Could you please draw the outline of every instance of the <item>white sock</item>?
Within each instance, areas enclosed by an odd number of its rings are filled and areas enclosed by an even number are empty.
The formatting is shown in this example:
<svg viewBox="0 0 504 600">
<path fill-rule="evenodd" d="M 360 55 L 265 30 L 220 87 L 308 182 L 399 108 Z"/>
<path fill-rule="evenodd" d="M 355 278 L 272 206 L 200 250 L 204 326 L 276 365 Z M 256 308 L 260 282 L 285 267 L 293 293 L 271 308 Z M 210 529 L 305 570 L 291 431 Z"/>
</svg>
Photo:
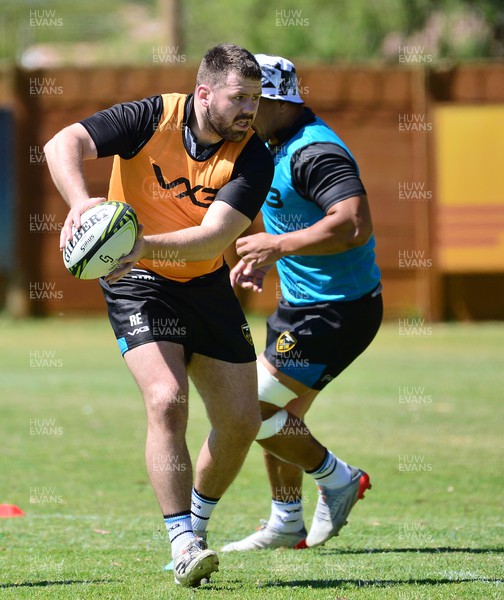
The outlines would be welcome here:
<svg viewBox="0 0 504 600">
<path fill-rule="evenodd" d="M 283 533 L 292 533 L 300 531 L 304 527 L 302 501 L 287 502 L 287 503 L 272 500 L 271 509 L 271 514 L 267 525 L 276 531 Z"/>
<path fill-rule="evenodd" d="M 189 541 L 195 537 L 192 529 L 191 520 L 191 515 L 189 511 L 170 515 L 164 515 L 164 520 L 169 536 L 171 545 L 172 555 L 173 558 L 177 557 L 183 547 L 187 545 Z"/>
<path fill-rule="evenodd" d="M 311 475 L 315 478 L 317 485 L 332 489 L 336 489 L 347 485 L 351 479 L 351 469 L 345 462 L 335 457 L 333 453 L 327 450 L 325 458 L 321 465 L 313 471 L 307 473 Z"/>
<path fill-rule="evenodd" d="M 191 516 L 193 531 L 198 532 L 206 532 L 209 519 L 218 502 L 219 499 L 214 499 L 201 495 L 193 486 L 191 500 Z"/>
</svg>

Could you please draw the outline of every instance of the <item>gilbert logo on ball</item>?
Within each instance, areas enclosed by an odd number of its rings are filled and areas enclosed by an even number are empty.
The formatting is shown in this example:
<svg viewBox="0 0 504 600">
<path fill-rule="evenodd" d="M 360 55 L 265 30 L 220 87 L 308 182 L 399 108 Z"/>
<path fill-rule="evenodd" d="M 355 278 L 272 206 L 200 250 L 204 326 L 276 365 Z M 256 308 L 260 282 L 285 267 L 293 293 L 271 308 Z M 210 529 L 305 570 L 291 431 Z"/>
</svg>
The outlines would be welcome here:
<svg viewBox="0 0 504 600">
<path fill-rule="evenodd" d="M 73 238 L 67 242 L 63 252 L 63 259 L 65 266 L 72 275 L 79 279 L 96 279 L 107 275 L 117 268 L 119 259 L 130 252 L 135 244 L 138 228 L 138 222 L 134 209 L 126 203 L 114 201 L 107 201 L 92 207 L 82 214 L 80 228 L 73 231 Z"/>
</svg>

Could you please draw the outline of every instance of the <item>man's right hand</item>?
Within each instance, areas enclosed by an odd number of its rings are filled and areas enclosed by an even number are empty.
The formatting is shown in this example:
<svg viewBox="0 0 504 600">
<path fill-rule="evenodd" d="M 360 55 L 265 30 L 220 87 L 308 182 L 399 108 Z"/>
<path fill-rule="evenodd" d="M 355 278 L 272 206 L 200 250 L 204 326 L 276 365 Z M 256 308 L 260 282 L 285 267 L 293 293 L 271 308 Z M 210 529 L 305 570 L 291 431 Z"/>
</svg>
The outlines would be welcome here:
<svg viewBox="0 0 504 600">
<path fill-rule="evenodd" d="M 73 228 L 78 229 L 81 225 L 81 215 L 87 210 L 93 206 L 106 201 L 107 199 L 103 197 L 96 197 L 94 198 L 89 198 L 74 205 L 70 210 L 67 216 L 60 234 L 60 250 L 64 249 L 68 241 L 73 238 Z"/>
</svg>

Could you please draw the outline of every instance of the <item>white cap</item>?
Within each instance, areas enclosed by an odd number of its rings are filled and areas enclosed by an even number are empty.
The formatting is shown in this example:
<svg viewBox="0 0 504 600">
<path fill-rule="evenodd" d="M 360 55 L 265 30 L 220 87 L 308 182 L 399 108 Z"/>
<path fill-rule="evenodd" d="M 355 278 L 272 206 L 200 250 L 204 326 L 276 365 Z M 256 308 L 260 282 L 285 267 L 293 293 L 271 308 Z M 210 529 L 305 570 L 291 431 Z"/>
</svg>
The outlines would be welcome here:
<svg viewBox="0 0 504 600">
<path fill-rule="evenodd" d="M 262 74 L 262 97 L 273 100 L 280 100 L 295 103 L 303 103 L 298 90 L 298 85 L 295 67 L 292 62 L 282 57 L 263 54 L 254 54 L 255 57 L 261 68 Z"/>
</svg>

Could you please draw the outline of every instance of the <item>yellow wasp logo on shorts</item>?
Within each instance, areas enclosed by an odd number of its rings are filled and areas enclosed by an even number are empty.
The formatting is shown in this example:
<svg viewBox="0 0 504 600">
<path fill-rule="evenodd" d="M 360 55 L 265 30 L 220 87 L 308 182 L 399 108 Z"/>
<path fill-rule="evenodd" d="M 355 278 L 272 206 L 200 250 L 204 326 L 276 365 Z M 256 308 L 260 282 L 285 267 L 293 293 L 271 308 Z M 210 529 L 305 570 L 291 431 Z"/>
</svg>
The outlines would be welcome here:
<svg viewBox="0 0 504 600">
<path fill-rule="evenodd" d="M 291 332 L 285 331 L 278 337 L 276 345 L 276 352 L 282 353 L 290 351 L 297 344 L 297 340 Z"/>
<path fill-rule="evenodd" d="M 254 344 L 250 329 L 250 328 L 247 322 L 241 326 L 242 333 L 249 344 L 253 346 Z"/>
</svg>

